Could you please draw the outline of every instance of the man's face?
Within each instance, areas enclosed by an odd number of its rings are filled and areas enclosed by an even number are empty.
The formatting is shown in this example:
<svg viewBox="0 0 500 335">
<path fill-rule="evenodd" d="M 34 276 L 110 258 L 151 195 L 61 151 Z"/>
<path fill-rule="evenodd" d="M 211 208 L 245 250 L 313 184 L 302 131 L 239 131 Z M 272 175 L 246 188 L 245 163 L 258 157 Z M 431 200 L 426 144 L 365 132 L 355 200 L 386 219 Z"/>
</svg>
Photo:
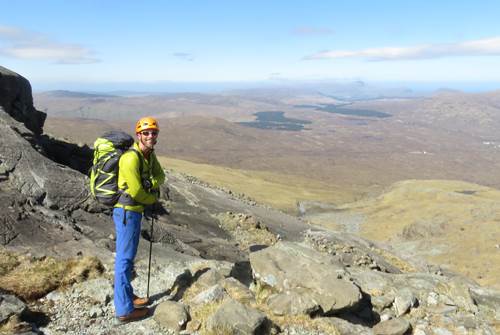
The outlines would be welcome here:
<svg viewBox="0 0 500 335">
<path fill-rule="evenodd" d="M 158 131 L 156 130 L 144 130 L 137 134 L 138 139 L 141 144 L 146 148 L 151 149 L 153 149 L 155 144 L 157 143 Z"/>
</svg>

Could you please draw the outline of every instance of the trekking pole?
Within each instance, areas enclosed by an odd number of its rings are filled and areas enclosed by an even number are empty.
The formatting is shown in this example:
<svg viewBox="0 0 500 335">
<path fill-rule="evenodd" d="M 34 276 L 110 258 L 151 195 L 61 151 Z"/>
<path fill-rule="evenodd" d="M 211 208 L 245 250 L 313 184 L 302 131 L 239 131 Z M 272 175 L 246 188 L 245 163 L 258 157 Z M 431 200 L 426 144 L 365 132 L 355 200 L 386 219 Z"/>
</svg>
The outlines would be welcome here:
<svg viewBox="0 0 500 335">
<path fill-rule="evenodd" d="M 151 218 L 150 241 L 149 256 L 148 270 L 147 287 L 147 298 L 149 301 L 149 291 L 150 281 L 151 265 L 152 253 L 153 235 L 154 215 L 154 213 L 152 213 Z"/>
</svg>

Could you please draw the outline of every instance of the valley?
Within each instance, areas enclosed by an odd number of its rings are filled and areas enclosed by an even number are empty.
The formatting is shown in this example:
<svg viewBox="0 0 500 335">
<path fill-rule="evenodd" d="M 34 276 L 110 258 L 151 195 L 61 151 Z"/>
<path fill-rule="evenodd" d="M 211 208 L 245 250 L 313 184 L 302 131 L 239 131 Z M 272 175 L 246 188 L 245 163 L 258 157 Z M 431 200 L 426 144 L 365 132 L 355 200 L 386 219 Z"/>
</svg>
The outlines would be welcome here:
<svg viewBox="0 0 500 335">
<path fill-rule="evenodd" d="M 287 95 L 282 93 L 273 98 L 271 92 L 261 94 L 227 95 L 178 94 L 158 96 L 124 97 L 110 97 L 96 102 L 95 98 L 38 94 L 34 96 L 35 105 L 49 114 L 44 131 L 58 137 L 70 138 L 83 143 L 91 144 L 99 134 L 108 129 L 121 129 L 131 132 L 132 125 L 138 117 L 151 114 L 159 118 L 162 128 L 157 151 L 162 156 L 243 170 L 262 171 L 303 177 L 324 183 L 327 188 L 338 188 L 346 190 L 345 203 L 379 192 L 393 183 L 404 179 L 444 179 L 461 180 L 492 187 L 500 188 L 500 160 L 499 149 L 490 143 L 500 143 L 500 136 L 496 133 L 500 126 L 500 92 L 480 94 L 451 93 L 412 99 L 384 99 L 355 102 L 341 110 L 375 111 L 391 117 L 361 116 L 321 112 L 308 107 L 314 105 L 342 104 L 338 101 L 319 95 Z M 268 129 L 248 127 L 240 123 L 262 124 L 271 123 Z M 288 125 L 300 125 L 306 128 L 285 130 L 275 129 Z M 80 111 L 86 111 L 83 118 Z"/>
<path fill-rule="evenodd" d="M 97 136 L 110 129 L 120 129 L 130 132 L 136 118 L 150 111 L 160 120 L 161 132 L 156 150 L 166 168 L 185 173 L 217 187 L 225 188 L 259 203 L 269 205 L 318 225 L 357 234 L 384 244 L 411 259 L 421 259 L 440 266 L 446 271 L 458 271 L 483 284 L 497 286 L 500 232 L 495 201 L 500 184 L 500 139 L 496 131 L 500 126 L 500 92 L 473 94 L 450 92 L 419 98 L 366 100 L 347 104 L 323 96 L 278 94 L 274 99 L 271 92 L 259 95 L 176 95 L 141 97 L 111 97 L 96 101 L 94 97 L 65 97 L 67 104 L 55 103 L 44 95 L 35 95 L 35 105 L 48 113 L 44 131 L 54 136 L 91 145 Z M 87 110 L 93 118 L 82 118 L 76 111 Z M 340 105 L 335 114 L 333 104 Z"/>
</svg>

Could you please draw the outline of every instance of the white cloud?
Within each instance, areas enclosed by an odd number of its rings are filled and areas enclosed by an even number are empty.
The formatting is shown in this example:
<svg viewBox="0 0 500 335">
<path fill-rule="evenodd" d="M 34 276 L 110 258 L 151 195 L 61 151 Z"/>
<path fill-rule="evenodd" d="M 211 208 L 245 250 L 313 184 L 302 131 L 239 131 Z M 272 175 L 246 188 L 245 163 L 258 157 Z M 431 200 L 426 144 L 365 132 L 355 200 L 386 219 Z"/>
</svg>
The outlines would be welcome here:
<svg viewBox="0 0 500 335">
<path fill-rule="evenodd" d="M 27 34 L 23 31 L 21 29 L 9 26 L 0 26 L 0 37 L 8 38 L 13 39 L 22 39 L 24 35 L 26 35 Z"/>
<path fill-rule="evenodd" d="M 39 60 L 48 60 L 60 64 L 86 64 L 99 62 L 100 60 L 94 57 L 92 51 L 84 47 L 79 45 L 59 42 L 51 40 L 48 36 L 38 33 L 24 30 L 20 28 L 9 26 L 0 26 L 0 43 L 0 55 L 18 59 Z"/>
<path fill-rule="evenodd" d="M 344 50 L 334 51 L 325 51 L 304 57 L 305 60 L 324 59 L 351 58 L 362 58 L 373 61 L 408 60 L 441 58 L 445 57 L 468 56 L 500 55 L 500 37 L 493 37 L 485 39 L 467 41 L 459 43 L 437 44 L 431 44 L 406 47 L 392 47 L 374 48 L 355 51 Z"/>
<path fill-rule="evenodd" d="M 303 26 L 299 26 L 301 27 L 296 27 L 292 32 L 293 34 L 300 35 L 326 35 L 333 34 L 333 30 L 329 29 L 330 28 L 319 27 Z"/>
<path fill-rule="evenodd" d="M 194 61 L 194 56 L 192 54 L 184 52 L 176 52 L 171 54 L 173 55 L 173 56 L 182 60 L 189 61 Z"/>
</svg>

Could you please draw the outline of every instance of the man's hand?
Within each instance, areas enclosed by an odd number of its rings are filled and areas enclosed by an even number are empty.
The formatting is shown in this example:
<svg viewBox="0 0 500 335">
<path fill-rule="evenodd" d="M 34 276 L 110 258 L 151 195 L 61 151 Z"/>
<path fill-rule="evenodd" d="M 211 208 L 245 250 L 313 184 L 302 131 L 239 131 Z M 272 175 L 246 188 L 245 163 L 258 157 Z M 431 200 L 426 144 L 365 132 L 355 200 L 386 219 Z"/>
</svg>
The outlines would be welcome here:
<svg viewBox="0 0 500 335">
<path fill-rule="evenodd" d="M 154 204 L 145 206 L 144 211 L 144 217 L 147 219 L 157 219 L 157 214 L 156 207 L 155 207 L 157 203 Z"/>
<path fill-rule="evenodd" d="M 148 179 L 143 178 L 142 183 L 143 188 L 148 192 L 151 192 L 152 190 L 152 182 Z"/>
<path fill-rule="evenodd" d="M 160 202 L 158 201 L 156 202 L 152 205 L 153 209 L 153 211 L 156 215 L 160 214 L 162 210 L 162 206 Z"/>
</svg>

